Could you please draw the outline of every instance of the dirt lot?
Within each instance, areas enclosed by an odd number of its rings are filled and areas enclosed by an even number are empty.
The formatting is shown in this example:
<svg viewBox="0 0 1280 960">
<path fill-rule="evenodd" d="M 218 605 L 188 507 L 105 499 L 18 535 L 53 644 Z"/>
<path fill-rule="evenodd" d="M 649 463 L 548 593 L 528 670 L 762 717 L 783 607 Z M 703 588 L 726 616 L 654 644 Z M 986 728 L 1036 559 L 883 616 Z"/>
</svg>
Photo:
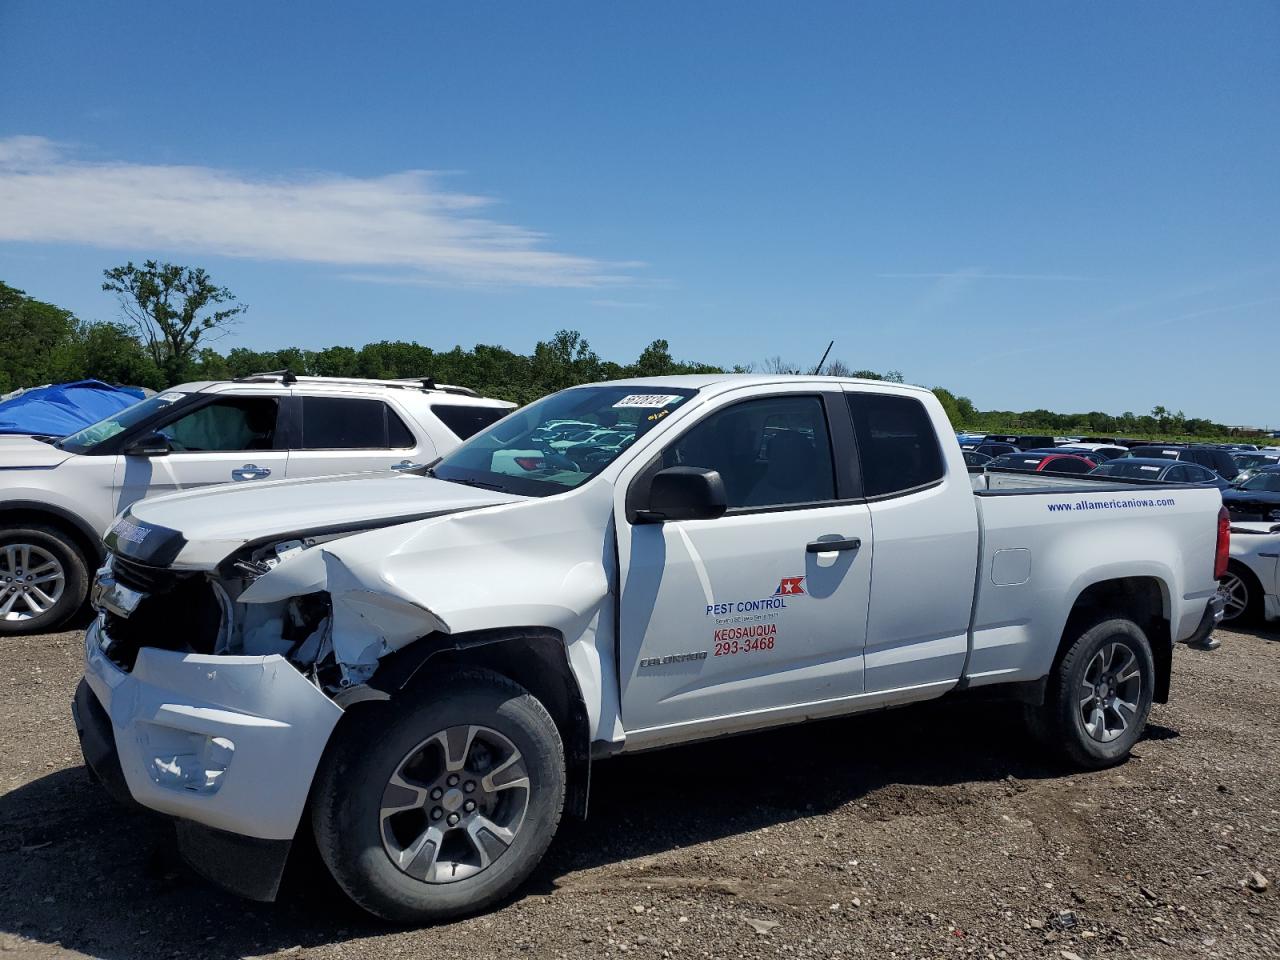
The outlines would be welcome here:
<svg viewBox="0 0 1280 960">
<path fill-rule="evenodd" d="M 171 827 L 163 821 L 120 811 L 85 777 L 67 708 L 81 660 L 77 633 L 5 641 L 0 777 L 0 950 L 23 956 L 165 957 L 631 956 L 687 958 L 756 956 L 991 957 L 1280 957 L 1280 633 L 1223 633 L 1219 652 L 1176 651 L 1174 702 L 1157 710 L 1130 763 L 1099 774 L 1071 774 L 1038 761 L 1008 708 L 968 704 L 908 709 L 599 764 L 591 820 L 567 824 L 524 895 L 488 915 L 425 931 L 389 928 L 365 917 L 299 871 L 287 896 L 277 905 L 251 904 L 220 893 L 191 875 L 171 852 Z M 1270 881 L 1265 892 L 1252 892 L 1245 882 L 1255 870 Z"/>
</svg>

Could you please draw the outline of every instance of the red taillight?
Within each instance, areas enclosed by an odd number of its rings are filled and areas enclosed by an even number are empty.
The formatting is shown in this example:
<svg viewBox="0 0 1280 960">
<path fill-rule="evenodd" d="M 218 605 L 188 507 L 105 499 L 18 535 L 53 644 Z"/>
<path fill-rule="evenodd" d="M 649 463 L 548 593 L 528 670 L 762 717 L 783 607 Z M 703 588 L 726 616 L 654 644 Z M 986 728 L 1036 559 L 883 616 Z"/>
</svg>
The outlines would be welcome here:
<svg viewBox="0 0 1280 960">
<path fill-rule="evenodd" d="M 532 471 L 544 468 L 545 463 L 543 459 L 539 457 L 515 457 L 514 460 L 516 464 L 526 471 Z"/>
<path fill-rule="evenodd" d="M 1228 512 L 1224 505 L 1220 510 L 1218 518 L 1218 526 L 1215 557 L 1214 572 L 1215 579 L 1220 579 L 1227 574 L 1230 542 L 1230 520 Z"/>
</svg>

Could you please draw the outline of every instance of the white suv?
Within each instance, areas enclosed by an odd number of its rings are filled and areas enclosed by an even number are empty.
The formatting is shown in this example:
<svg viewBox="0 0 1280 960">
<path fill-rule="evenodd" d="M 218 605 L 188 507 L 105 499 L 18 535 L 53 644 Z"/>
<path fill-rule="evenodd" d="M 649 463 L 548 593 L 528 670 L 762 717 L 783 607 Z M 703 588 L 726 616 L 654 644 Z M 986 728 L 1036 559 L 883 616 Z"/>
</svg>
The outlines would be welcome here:
<svg viewBox="0 0 1280 960">
<path fill-rule="evenodd" d="M 305 377 L 277 371 L 231 381 L 186 383 L 151 397 L 68 437 L 0 437 L 0 635 L 52 630 L 77 611 L 86 598 L 90 572 L 103 557 L 100 537 L 115 515 L 142 498 L 214 484 L 333 475 L 430 462 L 515 408 L 511 403 L 481 397 L 466 388 L 438 385 L 429 379 L 388 381 Z"/>
</svg>

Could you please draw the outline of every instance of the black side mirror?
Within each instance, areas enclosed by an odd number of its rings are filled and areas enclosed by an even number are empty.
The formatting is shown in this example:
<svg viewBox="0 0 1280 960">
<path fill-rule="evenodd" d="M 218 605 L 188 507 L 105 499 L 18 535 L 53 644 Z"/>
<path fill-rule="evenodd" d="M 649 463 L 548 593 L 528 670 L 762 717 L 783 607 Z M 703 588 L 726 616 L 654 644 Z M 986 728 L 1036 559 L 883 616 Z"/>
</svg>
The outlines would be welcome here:
<svg viewBox="0 0 1280 960">
<path fill-rule="evenodd" d="M 648 503 L 636 512 L 636 522 L 649 523 L 716 518 L 724 514 L 727 508 L 727 497 L 723 481 L 718 471 L 696 467 L 677 466 L 664 469 L 654 475 L 649 489 Z"/>
<path fill-rule="evenodd" d="M 172 446 L 168 438 L 157 432 L 153 432 L 144 435 L 130 443 L 123 451 L 126 456 L 153 457 L 168 455 L 172 450 Z"/>
</svg>

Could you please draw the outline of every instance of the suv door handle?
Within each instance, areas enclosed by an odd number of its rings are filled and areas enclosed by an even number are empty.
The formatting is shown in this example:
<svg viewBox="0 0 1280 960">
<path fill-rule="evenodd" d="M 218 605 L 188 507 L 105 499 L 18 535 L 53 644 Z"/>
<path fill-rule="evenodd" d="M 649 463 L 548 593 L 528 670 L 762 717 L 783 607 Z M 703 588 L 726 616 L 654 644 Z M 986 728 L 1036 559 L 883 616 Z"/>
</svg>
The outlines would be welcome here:
<svg viewBox="0 0 1280 960">
<path fill-rule="evenodd" d="M 231 473 L 231 479 L 234 481 L 246 481 L 268 477 L 270 476 L 271 472 L 270 468 L 260 467 L 252 463 L 248 463 L 239 468 L 232 468 Z"/>
<path fill-rule="evenodd" d="M 824 540 L 819 540 L 808 543 L 806 549 L 806 553 L 821 553 L 861 549 L 861 538 L 855 538 Z"/>
</svg>

